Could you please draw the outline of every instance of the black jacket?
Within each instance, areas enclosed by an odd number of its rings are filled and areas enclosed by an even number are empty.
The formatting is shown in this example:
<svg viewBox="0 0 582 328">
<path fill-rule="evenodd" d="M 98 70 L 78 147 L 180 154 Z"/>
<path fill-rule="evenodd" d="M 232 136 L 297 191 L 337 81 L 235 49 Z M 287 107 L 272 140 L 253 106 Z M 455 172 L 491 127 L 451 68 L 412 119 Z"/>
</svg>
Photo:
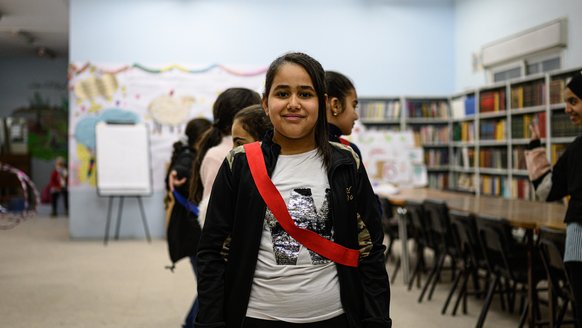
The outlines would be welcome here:
<svg viewBox="0 0 582 328">
<path fill-rule="evenodd" d="M 196 321 L 197 327 L 241 327 L 246 314 L 261 238 L 266 207 L 253 181 L 243 148 L 239 146 L 231 152 L 224 161 L 213 186 L 197 256 L 199 272 L 198 283 L 198 293 L 200 308 Z M 375 205 L 375 197 L 363 165 L 359 165 L 359 159 L 348 147 L 334 143 L 332 161 L 328 175 L 331 190 L 330 209 L 334 231 L 334 241 L 349 248 L 360 249 L 360 260 L 358 268 L 348 267 L 336 263 L 340 288 L 341 302 L 351 327 L 392 327 L 389 315 L 390 289 L 384 261 L 383 233 L 379 214 Z M 273 172 L 281 148 L 267 137 L 261 146 L 269 176 Z"/>
<path fill-rule="evenodd" d="M 342 135 L 342 131 L 336 126 L 334 124 L 328 123 L 329 139 L 330 141 L 337 142 L 341 142 L 340 139 Z M 360 160 L 362 160 L 362 156 L 360 151 L 358 147 L 353 143 L 349 142 L 350 147 L 355 151 L 360 158 Z"/>
<path fill-rule="evenodd" d="M 564 153 L 560 156 L 552 170 L 532 182 L 536 190 L 547 175 L 551 175 L 551 187 L 548 195 L 545 201 L 553 201 L 560 200 L 564 197 L 569 195 L 571 197 L 568 203 L 568 207 L 564 221 L 567 223 L 575 222 L 582 223 L 582 136 L 578 136 L 572 143 L 568 145 Z M 527 148 L 534 149 L 541 146 L 540 140 L 533 140 Z"/>
</svg>

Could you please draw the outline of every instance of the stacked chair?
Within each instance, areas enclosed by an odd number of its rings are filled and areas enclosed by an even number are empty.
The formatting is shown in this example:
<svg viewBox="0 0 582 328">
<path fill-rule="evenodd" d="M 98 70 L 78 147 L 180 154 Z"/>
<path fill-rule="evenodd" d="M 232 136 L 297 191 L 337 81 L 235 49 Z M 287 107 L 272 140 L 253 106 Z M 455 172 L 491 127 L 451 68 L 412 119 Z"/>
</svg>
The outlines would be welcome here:
<svg viewBox="0 0 582 328">
<path fill-rule="evenodd" d="M 406 211 L 407 220 L 411 225 L 411 231 L 410 235 L 415 242 L 415 252 L 416 262 L 411 274 L 408 286 L 408 290 L 410 290 L 416 279 L 417 287 L 420 288 L 421 284 L 421 274 L 427 271 L 425 252 L 426 249 L 434 249 L 435 246 L 431 237 L 429 225 L 422 203 L 408 202 L 405 207 Z"/>
<path fill-rule="evenodd" d="M 576 316 L 581 314 L 578 314 L 573 311 L 574 316 L 573 320 L 565 321 L 564 318 L 569 305 L 574 305 L 574 297 L 571 288 L 570 279 L 564 265 L 563 259 L 565 240 L 565 232 L 547 227 L 542 227 L 540 230 L 539 247 L 540 253 L 550 286 L 552 296 L 549 301 L 550 315 L 550 327 L 559 327 L 564 323 L 571 323 L 576 324 Z"/>
<path fill-rule="evenodd" d="M 457 297 L 452 314 L 456 315 L 461 299 L 463 302 L 463 313 L 467 314 L 467 296 L 472 294 L 481 297 L 483 293 L 480 282 L 481 273 L 485 273 L 486 281 L 489 275 L 488 267 L 479 242 L 477 224 L 473 215 L 466 212 L 450 211 L 449 216 L 451 220 L 451 226 L 453 233 L 457 238 L 461 263 L 461 271 L 457 276 L 443 306 L 441 313 L 445 314 L 448 306 L 455 292 L 458 291 Z M 474 288 L 472 291 L 468 290 L 468 285 L 469 279 L 472 279 Z"/>
<path fill-rule="evenodd" d="M 525 322 L 528 306 L 526 300 L 528 277 L 527 249 L 525 245 L 517 242 L 513 237 L 510 224 L 507 220 L 500 218 L 479 215 L 477 218 L 477 226 L 484 256 L 488 266 L 490 274 L 490 279 L 486 298 L 478 320 L 477 327 L 482 327 L 485 321 L 487 313 L 491 304 L 494 293 L 499 293 L 501 297 L 501 304 L 503 309 L 505 309 L 505 298 L 510 312 L 514 312 L 515 297 L 518 292 L 521 294 L 521 310 L 520 328 Z M 539 267 L 535 267 L 533 275 L 534 283 L 535 287 L 545 276 Z M 533 306 L 538 307 L 537 289 L 533 291 L 534 301 Z M 539 310 L 535 313 L 540 314 Z"/>
<path fill-rule="evenodd" d="M 435 252 L 435 263 L 424 285 L 418 300 L 421 303 L 427 291 L 429 292 L 427 298 L 429 301 L 431 299 L 437 283 L 440 279 L 442 271 L 447 268 L 445 267 L 446 259 L 450 258 L 450 267 L 453 279 L 456 277 L 456 265 L 460 257 L 458 243 L 451 228 L 448 205 L 445 202 L 433 200 L 425 200 L 422 205 L 428 221 L 429 234 L 429 238 L 432 242 L 432 247 Z"/>
</svg>

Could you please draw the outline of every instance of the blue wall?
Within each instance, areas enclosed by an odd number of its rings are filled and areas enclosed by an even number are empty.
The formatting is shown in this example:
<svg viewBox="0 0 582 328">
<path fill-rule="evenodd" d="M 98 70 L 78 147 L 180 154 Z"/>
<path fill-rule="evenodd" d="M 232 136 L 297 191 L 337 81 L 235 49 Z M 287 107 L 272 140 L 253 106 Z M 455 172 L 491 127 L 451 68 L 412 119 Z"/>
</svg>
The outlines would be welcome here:
<svg viewBox="0 0 582 328">
<path fill-rule="evenodd" d="M 71 61 L 80 61 L 153 64 L 160 63 L 205 64 L 209 63 L 267 65 L 277 56 L 287 51 L 304 51 L 318 59 L 326 69 L 334 69 L 344 72 L 354 80 L 361 95 L 443 94 L 453 91 L 453 38 L 454 10 L 452 1 L 439 1 L 435 4 L 416 1 L 308 0 L 283 1 L 261 0 L 244 1 L 230 0 L 205 0 L 191 1 L 177 0 L 159 1 L 145 0 L 103 1 L 71 0 Z"/>
</svg>

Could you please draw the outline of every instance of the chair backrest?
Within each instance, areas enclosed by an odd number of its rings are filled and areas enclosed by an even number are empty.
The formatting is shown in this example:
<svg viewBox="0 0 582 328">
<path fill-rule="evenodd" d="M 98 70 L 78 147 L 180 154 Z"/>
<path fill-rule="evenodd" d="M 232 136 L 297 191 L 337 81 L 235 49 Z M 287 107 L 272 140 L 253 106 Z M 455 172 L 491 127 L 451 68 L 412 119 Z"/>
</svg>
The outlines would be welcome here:
<svg viewBox="0 0 582 328">
<path fill-rule="evenodd" d="M 479 244 L 479 240 L 476 221 L 474 216 L 470 213 L 451 210 L 449 214 L 454 234 L 456 234 L 460 249 L 459 250 L 462 255 L 470 260 L 470 263 L 476 267 L 482 267 L 485 260 L 481 250 L 481 245 Z"/>
<path fill-rule="evenodd" d="M 539 247 L 540 253 L 545 270 L 550 281 L 554 292 L 559 296 L 570 298 L 572 294 L 565 266 L 563 262 L 563 258 L 565 243 L 565 231 L 554 229 L 547 227 L 543 227 L 540 229 L 539 240 Z"/>
<path fill-rule="evenodd" d="M 398 231 L 398 226 L 395 218 L 392 211 L 392 205 L 388 199 L 383 197 L 379 197 L 381 205 L 383 210 L 382 223 L 384 233 L 389 236 L 389 238 L 393 239 L 397 239 L 399 234 Z"/>
<path fill-rule="evenodd" d="M 525 271 L 523 267 L 527 258 L 527 253 L 522 252 L 523 248 L 516 247 L 513 241 L 510 224 L 506 219 L 481 215 L 477 215 L 476 219 L 482 251 L 490 270 L 512 280 L 516 280 L 517 276 L 516 273 Z"/>
<path fill-rule="evenodd" d="M 452 232 L 449 214 L 449 210 L 446 202 L 428 199 L 423 202 L 423 207 L 429 220 L 432 234 L 432 238 L 435 243 L 435 246 L 446 253 L 458 255 L 457 251 L 459 247 L 456 239 Z"/>
<path fill-rule="evenodd" d="M 422 204 L 417 202 L 407 201 L 405 207 L 407 211 L 407 217 L 411 224 L 412 229 L 412 235 L 414 240 L 422 247 L 427 247 L 432 248 L 432 242 L 430 238 L 429 231 L 429 223 L 426 217 Z"/>
</svg>

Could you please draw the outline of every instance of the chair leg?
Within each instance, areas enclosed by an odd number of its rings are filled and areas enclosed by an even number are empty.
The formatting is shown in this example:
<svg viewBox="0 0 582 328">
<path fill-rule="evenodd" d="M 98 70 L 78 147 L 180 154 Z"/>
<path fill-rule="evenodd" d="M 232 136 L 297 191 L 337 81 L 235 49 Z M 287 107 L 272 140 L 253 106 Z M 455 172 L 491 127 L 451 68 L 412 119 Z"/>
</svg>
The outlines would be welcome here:
<svg viewBox="0 0 582 328">
<path fill-rule="evenodd" d="M 443 253 L 438 264 L 438 266 L 435 277 L 432 282 L 431 285 L 430 291 L 428 295 L 428 300 L 431 300 L 438 281 L 439 283 L 446 256 L 444 253 Z"/>
<path fill-rule="evenodd" d="M 389 241 L 385 254 L 385 263 L 387 263 L 389 261 L 390 257 L 392 254 L 392 250 L 394 242 L 394 238 L 390 236 L 389 237 Z"/>
<path fill-rule="evenodd" d="M 393 284 L 396 280 L 396 277 L 401 265 L 401 258 L 399 257 L 396 262 L 395 265 L 394 271 L 393 271 L 391 280 Z"/>
<path fill-rule="evenodd" d="M 467 284 L 470 273 L 471 272 L 467 271 L 464 274 L 462 283 L 461 284 L 461 288 L 458 294 L 453 310 L 452 315 L 455 316 L 459 306 L 461 299 L 465 297 L 467 292 Z"/>
<path fill-rule="evenodd" d="M 519 323 L 518 327 L 521 328 L 524 326 L 527 317 L 529 305 L 527 304 L 530 302 L 526 301 L 525 303 L 525 307 L 523 309 L 521 314 Z"/>
<path fill-rule="evenodd" d="M 569 304 L 570 303 L 568 299 L 566 299 L 563 304 L 558 315 L 555 325 L 555 327 L 560 327 L 562 323 L 566 312 Z"/>
<path fill-rule="evenodd" d="M 440 262 L 440 257 L 439 255 L 439 259 L 435 264 L 428 277 L 424 285 L 418 300 L 419 303 L 421 303 L 423 299 L 425 294 L 430 286 L 433 279 L 436 278 L 436 273 L 438 269 L 438 265 L 437 263 Z"/>
<path fill-rule="evenodd" d="M 441 314 L 445 314 L 453 295 L 457 289 L 458 284 L 460 280 L 461 276 L 465 276 L 465 271 L 463 271 L 467 269 L 464 269 L 458 273 L 447 296 L 446 300 L 441 311 Z"/>
<path fill-rule="evenodd" d="M 420 264 L 421 263 L 417 262 L 413 270 L 412 274 L 408 283 L 408 290 L 409 292 L 412 288 L 413 283 L 414 284 L 415 279 L 419 280 L 420 278 Z"/>
<path fill-rule="evenodd" d="M 491 304 L 494 292 L 498 285 L 499 281 L 499 276 L 495 275 L 493 280 L 490 284 L 488 292 L 484 303 L 477 323 L 476 328 L 482 328 L 484 324 L 486 317 L 488 311 Z"/>
</svg>

